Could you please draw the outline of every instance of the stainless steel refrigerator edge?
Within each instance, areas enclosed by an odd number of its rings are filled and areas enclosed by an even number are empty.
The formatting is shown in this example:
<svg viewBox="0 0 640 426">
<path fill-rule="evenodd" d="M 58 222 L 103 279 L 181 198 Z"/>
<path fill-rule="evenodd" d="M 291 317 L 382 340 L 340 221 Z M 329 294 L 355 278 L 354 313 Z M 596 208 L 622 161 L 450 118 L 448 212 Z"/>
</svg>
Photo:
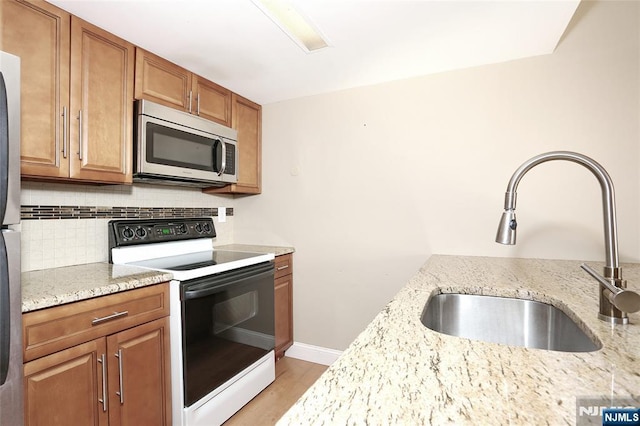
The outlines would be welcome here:
<svg viewBox="0 0 640 426">
<path fill-rule="evenodd" d="M 20 273 L 20 232 L 14 228 L 19 229 L 20 217 L 20 59 L 15 56 L 0 51 L 0 217 L 2 223 L 0 237 L 0 425 L 4 426 L 23 425 L 23 420 L 22 325 Z"/>
</svg>

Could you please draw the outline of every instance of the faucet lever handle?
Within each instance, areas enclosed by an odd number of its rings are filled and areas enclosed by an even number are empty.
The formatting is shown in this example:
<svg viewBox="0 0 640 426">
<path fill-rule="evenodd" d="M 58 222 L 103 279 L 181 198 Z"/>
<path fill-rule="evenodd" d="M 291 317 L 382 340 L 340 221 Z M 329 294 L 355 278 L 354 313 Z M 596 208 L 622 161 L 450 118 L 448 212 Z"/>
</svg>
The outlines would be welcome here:
<svg viewBox="0 0 640 426">
<path fill-rule="evenodd" d="M 603 285 L 611 294 L 607 296 L 611 303 L 622 312 L 632 313 L 635 312 L 640 311 L 640 295 L 633 291 L 618 287 L 617 287 L 604 277 L 597 273 L 594 269 L 583 263 L 581 268 Z"/>
</svg>

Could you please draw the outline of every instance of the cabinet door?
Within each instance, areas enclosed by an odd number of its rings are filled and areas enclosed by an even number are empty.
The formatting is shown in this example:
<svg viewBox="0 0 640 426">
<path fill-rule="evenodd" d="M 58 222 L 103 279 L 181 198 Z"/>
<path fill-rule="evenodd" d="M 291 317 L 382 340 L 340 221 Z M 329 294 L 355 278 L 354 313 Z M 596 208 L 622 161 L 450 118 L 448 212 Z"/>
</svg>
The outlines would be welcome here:
<svg viewBox="0 0 640 426">
<path fill-rule="evenodd" d="M 71 122 L 70 131 L 71 147 L 70 178 L 90 181 L 118 183 L 132 183 L 132 141 L 134 57 L 134 45 L 75 17 L 71 18 Z"/>
<path fill-rule="evenodd" d="M 185 111 L 190 111 L 191 105 L 192 74 L 188 71 L 162 58 L 140 48 L 136 48 L 135 87 L 135 98 L 149 100 L 170 107 Z"/>
<path fill-rule="evenodd" d="M 238 133 L 239 155 L 239 178 L 236 187 L 236 192 L 252 193 L 261 193 L 261 106 L 239 96 L 234 94 L 233 109 L 233 127 L 237 129 Z"/>
<path fill-rule="evenodd" d="M 193 91 L 196 95 L 195 102 L 195 106 L 191 108 L 196 114 L 202 117 L 219 123 L 226 126 L 231 127 L 231 91 L 210 81 L 196 75 L 193 75 Z"/>
<path fill-rule="evenodd" d="M 109 373 L 109 420 L 112 425 L 134 426 L 143 425 L 170 425 L 171 420 L 169 331 L 169 318 L 165 317 L 107 337 L 107 346 Z"/>
<path fill-rule="evenodd" d="M 106 345 L 103 337 L 24 364 L 25 426 L 108 425 L 107 405 L 103 403 L 103 381 L 107 379 L 103 374 L 101 356 L 105 353 Z"/>
<path fill-rule="evenodd" d="M 27 176 L 68 177 L 69 172 L 67 134 L 69 95 L 69 69 L 70 15 L 46 2 L 37 0 L 27 1 L 6 0 L 0 2 L 0 49 L 21 57 L 21 173 Z"/>
<path fill-rule="evenodd" d="M 293 295 L 292 291 L 293 285 L 292 275 L 286 275 L 275 280 L 274 297 L 275 321 L 275 347 L 276 359 L 280 359 L 284 354 L 285 350 L 289 348 L 293 343 L 293 330 L 292 301 Z"/>
<path fill-rule="evenodd" d="M 220 188 L 207 188 L 202 191 L 206 193 L 224 193 L 257 194 L 261 193 L 261 106 L 233 93 L 232 96 L 232 127 L 238 131 L 239 167 L 239 178 L 237 184 L 233 184 Z"/>
</svg>

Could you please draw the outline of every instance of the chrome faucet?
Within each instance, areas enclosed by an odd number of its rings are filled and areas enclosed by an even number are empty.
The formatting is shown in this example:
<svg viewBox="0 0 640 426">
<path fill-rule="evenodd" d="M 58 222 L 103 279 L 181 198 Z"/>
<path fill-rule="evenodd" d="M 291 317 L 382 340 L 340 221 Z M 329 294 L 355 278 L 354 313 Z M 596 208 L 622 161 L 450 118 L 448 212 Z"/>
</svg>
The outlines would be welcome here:
<svg viewBox="0 0 640 426">
<path fill-rule="evenodd" d="M 614 189 L 612 180 L 604 168 L 593 159 L 578 153 L 566 151 L 555 151 L 541 154 L 530 159 L 521 165 L 514 173 L 509 181 L 505 197 L 505 210 L 500 221 L 496 237 L 496 242 L 513 246 L 516 242 L 516 232 L 517 224 L 515 212 L 516 204 L 516 190 L 521 179 L 530 169 L 542 163 L 553 160 L 564 160 L 577 163 L 585 167 L 595 175 L 601 185 L 603 206 L 605 249 L 606 255 L 603 277 L 587 265 L 583 264 L 580 266 L 600 283 L 599 318 L 613 324 L 628 324 L 628 313 L 640 311 L 640 295 L 626 288 L 626 280 L 623 280 L 618 258 L 618 247 Z"/>
</svg>

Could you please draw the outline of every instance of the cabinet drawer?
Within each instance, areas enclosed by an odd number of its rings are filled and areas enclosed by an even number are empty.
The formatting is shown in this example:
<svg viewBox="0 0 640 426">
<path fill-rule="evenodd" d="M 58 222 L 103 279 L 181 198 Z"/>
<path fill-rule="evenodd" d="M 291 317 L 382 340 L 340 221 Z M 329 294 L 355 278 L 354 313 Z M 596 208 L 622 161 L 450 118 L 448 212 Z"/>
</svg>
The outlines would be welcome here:
<svg viewBox="0 0 640 426">
<path fill-rule="evenodd" d="M 274 278 L 276 279 L 280 277 L 288 275 L 293 273 L 293 259 L 291 253 L 286 255 L 282 255 L 275 258 L 275 274 Z"/>
<path fill-rule="evenodd" d="M 110 334 L 169 315 L 169 284 L 165 283 L 141 288 L 27 313 L 23 314 L 23 345 L 25 362 Z"/>
</svg>

